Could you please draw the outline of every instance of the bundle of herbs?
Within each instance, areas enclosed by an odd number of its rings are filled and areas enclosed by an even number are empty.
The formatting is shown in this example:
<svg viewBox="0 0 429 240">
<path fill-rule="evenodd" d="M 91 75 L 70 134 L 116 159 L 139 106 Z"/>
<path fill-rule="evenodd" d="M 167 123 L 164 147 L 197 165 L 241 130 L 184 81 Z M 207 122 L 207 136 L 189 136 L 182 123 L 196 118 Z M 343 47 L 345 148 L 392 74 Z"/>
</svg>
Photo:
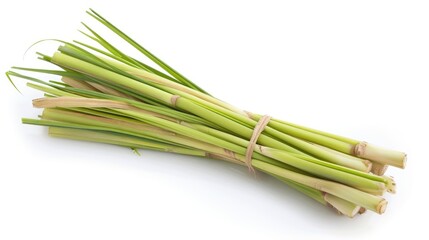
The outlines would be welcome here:
<svg viewBox="0 0 429 240">
<path fill-rule="evenodd" d="M 364 142 L 313 129 L 267 116 L 241 110 L 212 96 L 179 73 L 128 36 L 92 9 L 86 12 L 112 32 L 124 40 L 160 68 L 155 68 L 124 53 L 87 25 L 83 24 L 87 32 L 83 32 L 94 44 L 89 44 L 79 41 L 58 41 L 62 44 L 52 56 L 38 53 L 40 59 L 57 66 L 60 70 L 14 67 L 6 73 L 10 81 L 15 77 L 27 80 L 27 86 L 45 93 L 45 97 L 33 100 L 33 107 L 45 109 L 38 119 L 23 118 L 22 123 L 47 126 L 50 136 L 120 145 L 136 149 L 149 149 L 223 160 L 247 167 L 251 173 L 262 171 L 274 177 L 323 204 L 335 208 L 338 212 L 351 217 L 368 209 L 380 214 L 386 210 L 387 201 L 382 197 L 385 192 L 395 193 L 395 183 L 392 178 L 384 175 L 388 166 L 405 168 L 406 155 L 402 152 L 386 149 Z M 61 81 L 43 80 L 29 76 L 29 72 L 60 76 Z"/>
</svg>

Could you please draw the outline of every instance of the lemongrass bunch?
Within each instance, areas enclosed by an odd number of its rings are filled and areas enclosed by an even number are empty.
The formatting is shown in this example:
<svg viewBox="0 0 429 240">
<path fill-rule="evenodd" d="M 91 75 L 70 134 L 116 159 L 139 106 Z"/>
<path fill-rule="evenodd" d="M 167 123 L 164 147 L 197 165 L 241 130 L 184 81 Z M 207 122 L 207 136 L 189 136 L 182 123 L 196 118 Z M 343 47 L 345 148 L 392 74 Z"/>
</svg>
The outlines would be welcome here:
<svg viewBox="0 0 429 240">
<path fill-rule="evenodd" d="M 387 201 L 382 197 L 385 192 L 395 193 L 395 183 L 391 177 L 383 176 L 388 166 L 405 168 L 406 155 L 401 152 L 386 149 L 364 142 L 309 128 L 274 118 L 268 120 L 261 115 L 241 110 L 210 95 L 147 50 L 93 10 L 87 13 L 139 51 L 162 69 L 157 69 L 124 53 L 87 25 L 83 25 L 87 31 L 83 33 L 96 45 L 77 41 L 70 42 L 60 41 L 61 45 L 53 55 L 39 54 L 39 58 L 61 68 L 62 70 L 39 69 L 15 67 L 6 73 L 12 83 L 12 76 L 28 80 L 27 86 L 45 92 L 45 97 L 33 100 L 34 107 L 43 108 L 43 112 L 38 119 L 24 118 L 22 123 L 47 126 L 51 136 L 119 145 L 136 149 L 143 148 L 222 160 L 245 166 L 251 170 L 261 171 L 273 176 L 321 203 L 334 208 L 339 212 L 350 217 L 363 212 L 367 209 L 380 214 L 386 210 Z M 61 77 L 61 81 L 48 81 L 35 78 L 23 73 L 37 72 Z M 267 120 L 265 128 L 255 137 L 255 130 L 263 119 Z M 251 139 L 255 139 L 255 144 L 249 143 Z"/>
</svg>

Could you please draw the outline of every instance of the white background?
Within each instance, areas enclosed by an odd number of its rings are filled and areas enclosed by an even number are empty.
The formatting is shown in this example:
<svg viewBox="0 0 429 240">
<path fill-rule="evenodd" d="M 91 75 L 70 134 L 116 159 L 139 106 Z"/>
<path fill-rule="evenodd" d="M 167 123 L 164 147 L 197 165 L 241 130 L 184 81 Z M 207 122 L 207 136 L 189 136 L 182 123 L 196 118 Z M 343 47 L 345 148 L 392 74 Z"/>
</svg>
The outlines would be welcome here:
<svg viewBox="0 0 429 240">
<path fill-rule="evenodd" d="M 0 80 L 0 239 L 284 239 L 290 237 L 328 239 L 374 239 L 420 235 L 424 234 L 427 214 L 428 136 L 429 25 L 428 1 L 144 1 L 118 1 L 114 4 L 83 1 L 2 1 L 0 19 L 0 72 L 5 72 L 12 66 L 37 66 L 34 52 L 58 46 L 54 43 L 41 44 L 30 50 L 23 61 L 24 50 L 39 39 L 54 38 L 70 40 L 76 37 L 81 21 L 89 22 L 98 30 L 103 27 L 90 21 L 84 11 L 91 6 L 168 63 L 216 96 L 244 109 L 270 114 L 276 117 L 408 152 L 408 167 L 404 170 L 389 168 L 388 175 L 394 175 L 398 185 L 398 194 L 386 196 L 389 201 L 387 212 L 382 216 L 369 212 L 352 220 L 340 215 L 265 175 L 253 180 L 244 169 L 221 162 L 142 150 L 140 158 L 129 149 L 114 146 L 49 138 L 45 128 L 20 124 L 20 117 L 36 117 L 40 111 L 32 108 L 31 99 L 42 95 L 24 87 L 24 82 L 17 82 L 23 94 L 18 94 L 3 76 Z"/>
</svg>

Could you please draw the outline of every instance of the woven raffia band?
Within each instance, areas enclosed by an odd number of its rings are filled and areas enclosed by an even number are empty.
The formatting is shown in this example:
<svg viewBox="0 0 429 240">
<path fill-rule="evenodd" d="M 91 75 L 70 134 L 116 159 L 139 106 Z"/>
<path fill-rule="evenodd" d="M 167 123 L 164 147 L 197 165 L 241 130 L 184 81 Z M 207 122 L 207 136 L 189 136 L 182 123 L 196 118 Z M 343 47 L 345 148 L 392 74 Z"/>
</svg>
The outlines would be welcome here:
<svg viewBox="0 0 429 240">
<path fill-rule="evenodd" d="M 250 140 L 246 150 L 245 158 L 245 162 L 247 166 L 251 172 L 255 173 L 255 171 L 252 166 L 252 157 L 256 144 L 257 141 L 262 132 L 265 128 L 269 122 L 272 116 L 264 115 L 259 120 L 254 129 Z"/>
</svg>

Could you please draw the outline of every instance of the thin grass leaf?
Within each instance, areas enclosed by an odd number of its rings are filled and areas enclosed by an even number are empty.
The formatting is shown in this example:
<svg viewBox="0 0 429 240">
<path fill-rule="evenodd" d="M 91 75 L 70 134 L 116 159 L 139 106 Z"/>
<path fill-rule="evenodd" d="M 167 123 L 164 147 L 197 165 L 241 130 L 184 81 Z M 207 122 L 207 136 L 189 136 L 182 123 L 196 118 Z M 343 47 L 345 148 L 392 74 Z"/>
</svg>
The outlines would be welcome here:
<svg viewBox="0 0 429 240">
<path fill-rule="evenodd" d="M 182 84 L 191 88 L 207 94 L 209 94 L 201 88 L 168 65 L 139 44 L 120 30 L 92 9 L 86 12 L 95 19 L 104 25 L 115 33 L 131 45 L 150 59 L 159 66 L 170 74 L 176 79 L 180 81 Z"/>
</svg>

